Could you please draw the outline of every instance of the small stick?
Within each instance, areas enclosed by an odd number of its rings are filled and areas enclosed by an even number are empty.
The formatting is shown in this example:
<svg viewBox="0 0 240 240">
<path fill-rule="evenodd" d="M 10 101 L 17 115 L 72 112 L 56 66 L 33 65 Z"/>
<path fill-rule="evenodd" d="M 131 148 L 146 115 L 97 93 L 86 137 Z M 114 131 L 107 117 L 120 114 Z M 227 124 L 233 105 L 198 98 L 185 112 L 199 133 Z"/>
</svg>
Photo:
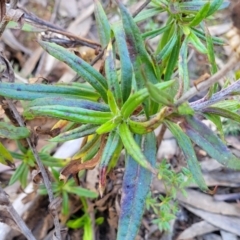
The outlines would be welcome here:
<svg viewBox="0 0 240 240">
<path fill-rule="evenodd" d="M 36 240 L 36 239 L 33 235 L 31 231 L 25 223 L 18 213 L 13 207 L 7 196 L 6 192 L 0 187 L 0 204 L 5 206 L 5 207 L 9 213 L 12 217 L 14 221 L 17 225 L 24 236 L 29 240 Z"/>
<path fill-rule="evenodd" d="M 54 197 L 53 192 L 51 187 L 51 183 L 49 179 L 48 175 L 40 158 L 37 151 L 31 141 L 30 138 L 26 138 L 26 139 L 31 150 L 38 165 L 42 175 L 44 184 L 47 190 L 47 191 L 49 198 L 50 203 L 54 201 Z M 13 113 L 19 125 L 19 126 L 24 127 L 26 127 L 25 126 L 22 119 L 15 106 L 10 100 L 6 99 L 7 104 L 8 102 L 9 107 Z M 53 217 L 55 228 L 56 236 L 58 240 L 61 240 L 61 236 L 60 225 L 57 211 L 55 210 L 53 210 Z"/>
<path fill-rule="evenodd" d="M 157 146 L 160 147 L 162 141 L 167 128 L 166 127 L 165 123 L 164 125 L 163 123 L 160 131 L 157 137 Z"/>
<path fill-rule="evenodd" d="M 177 106 L 181 105 L 181 104 L 197 94 L 200 91 L 208 89 L 211 86 L 215 83 L 217 82 L 231 70 L 237 65 L 239 61 L 237 57 L 233 56 L 228 62 L 225 66 L 224 68 L 223 68 L 211 77 L 205 81 L 198 84 L 198 88 L 197 90 L 195 86 L 191 88 L 181 97 L 176 101 L 175 106 Z"/>
</svg>

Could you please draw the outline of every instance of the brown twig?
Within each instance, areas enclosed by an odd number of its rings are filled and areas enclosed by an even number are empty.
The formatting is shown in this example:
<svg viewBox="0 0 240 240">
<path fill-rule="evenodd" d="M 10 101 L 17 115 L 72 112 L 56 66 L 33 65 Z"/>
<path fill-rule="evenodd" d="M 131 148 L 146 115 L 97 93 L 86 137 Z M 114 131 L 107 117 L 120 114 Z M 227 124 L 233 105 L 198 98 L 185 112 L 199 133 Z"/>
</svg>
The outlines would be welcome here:
<svg viewBox="0 0 240 240">
<path fill-rule="evenodd" d="M 50 179 L 49 181 L 49 177 L 40 158 L 36 149 L 30 138 L 26 138 L 26 139 L 35 159 L 40 170 L 42 175 L 44 184 L 47 190 L 47 191 L 49 198 L 50 203 L 54 201 L 54 197 L 52 189 Z M 15 106 L 10 100 L 6 99 L 7 102 L 17 121 L 21 127 L 25 127 L 25 126 L 22 119 Z M 61 232 L 59 220 L 57 211 L 53 211 L 53 217 L 55 228 L 56 235 L 57 239 L 61 240 Z"/>
<path fill-rule="evenodd" d="M 7 25 L 9 20 L 8 21 L 7 14 L 5 14 L 5 15 L 2 19 L 1 23 L 0 24 L 0 37 L 1 37 Z M 11 0 L 10 3 L 10 5 L 8 10 L 13 9 L 17 6 L 17 2 L 19 1 L 16 0 Z"/>
<path fill-rule="evenodd" d="M 9 213 L 19 228 L 19 229 L 24 236 L 29 240 L 36 240 L 36 239 L 33 235 L 31 231 L 20 216 L 19 216 L 18 212 L 14 209 L 10 201 L 9 200 L 7 195 L 4 190 L 0 187 L 0 205 L 4 205 L 6 209 Z"/>
<path fill-rule="evenodd" d="M 162 141 L 167 128 L 165 124 L 162 124 L 161 130 L 160 131 L 157 137 L 157 146 L 159 147 L 160 146 Z"/>
<path fill-rule="evenodd" d="M 132 15 L 134 17 L 135 17 L 148 5 L 151 1 L 152 0 L 148 0 L 144 2 Z"/>
<path fill-rule="evenodd" d="M 237 57 L 233 56 L 228 62 L 225 66 L 224 68 L 223 68 L 211 77 L 205 81 L 198 84 L 197 89 L 195 86 L 191 88 L 181 97 L 176 101 L 175 106 L 177 106 L 181 105 L 181 104 L 197 94 L 200 91 L 206 90 L 207 89 L 215 83 L 217 82 L 231 70 L 236 66 L 239 61 Z"/>
<path fill-rule="evenodd" d="M 190 106 L 196 111 L 200 111 L 224 99 L 229 96 L 233 95 L 240 92 L 240 80 L 235 82 L 228 87 L 212 95 L 210 99 L 207 99 L 203 98 L 194 102 L 190 103 Z"/>
</svg>

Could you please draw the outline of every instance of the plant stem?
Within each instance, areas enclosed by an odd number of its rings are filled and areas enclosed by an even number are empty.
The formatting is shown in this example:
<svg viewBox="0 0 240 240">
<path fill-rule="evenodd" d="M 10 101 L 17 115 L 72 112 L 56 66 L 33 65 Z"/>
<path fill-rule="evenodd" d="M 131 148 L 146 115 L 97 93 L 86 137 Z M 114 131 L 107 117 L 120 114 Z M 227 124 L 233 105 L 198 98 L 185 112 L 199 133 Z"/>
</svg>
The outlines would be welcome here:
<svg viewBox="0 0 240 240">
<path fill-rule="evenodd" d="M 236 66 L 239 61 L 239 59 L 238 58 L 234 56 L 228 61 L 224 68 L 223 68 L 207 80 L 198 84 L 197 87 L 197 89 L 195 86 L 191 88 L 181 97 L 176 101 L 175 106 L 179 106 L 180 105 L 184 102 L 188 100 L 199 92 L 207 89 L 215 83 L 217 82 L 231 70 Z"/>
</svg>

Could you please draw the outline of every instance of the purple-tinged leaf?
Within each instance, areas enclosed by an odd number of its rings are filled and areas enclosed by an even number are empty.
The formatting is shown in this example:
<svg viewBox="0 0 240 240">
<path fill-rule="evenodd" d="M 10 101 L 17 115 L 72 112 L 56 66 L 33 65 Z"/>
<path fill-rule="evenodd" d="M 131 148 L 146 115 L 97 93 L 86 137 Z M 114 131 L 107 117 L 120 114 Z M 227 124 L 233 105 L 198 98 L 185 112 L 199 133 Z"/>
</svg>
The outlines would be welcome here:
<svg viewBox="0 0 240 240">
<path fill-rule="evenodd" d="M 123 102 L 125 102 L 129 96 L 131 92 L 132 82 L 132 65 L 129 54 L 124 31 L 122 25 L 119 23 L 115 23 L 113 26 L 113 30 L 115 35 L 117 46 L 120 58 L 121 66 L 121 86 Z"/>
<path fill-rule="evenodd" d="M 182 125 L 186 134 L 190 137 L 193 142 L 194 142 L 203 149 L 213 158 L 225 166 L 234 169 L 240 169 L 240 159 L 233 155 L 232 153 L 217 135 L 213 132 L 205 125 L 200 121 L 193 117 L 187 117 L 185 122 Z"/>
<path fill-rule="evenodd" d="M 29 102 L 29 103 L 27 106 L 27 108 L 39 106 L 44 106 L 59 105 L 69 107 L 73 107 L 82 108 L 90 110 L 105 112 L 109 112 L 110 110 L 108 106 L 108 105 L 101 103 L 85 100 L 78 99 L 74 99 L 61 97 L 47 97 L 45 98 L 37 99 L 33 101 Z"/>
<path fill-rule="evenodd" d="M 105 65 L 106 79 L 107 77 L 108 87 L 109 91 L 112 93 L 118 106 L 121 107 L 122 103 L 122 94 L 120 88 L 119 81 L 118 83 L 118 78 L 116 70 L 114 54 L 113 48 L 111 42 L 109 42 L 106 53 Z M 108 95 L 108 101 L 110 100 Z"/>
<path fill-rule="evenodd" d="M 25 100 L 29 101 L 34 100 L 38 98 L 54 97 L 75 98 L 93 100 L 98 100 L 99 96 L 100 95 L 89 88 L 90 89 L 88 89 L 84 87 L 79 87 L 71 85 L 58 85 L 34 84 L 11 83 L 7 82 L 0 82 L 0 96 L 3 96 L 9 98 L 20 100 Z"/>
<path fill-rule="evenodd" d="M 144 42 L 142 38 L 141 33 L 133 18 L 128 11 L 121 2 L 117 0 L 118 5 L 121 13 L 123 26 L 125 32 L 126 40 L 128 48 L 129 55 L 132 63 L 135 77 L 136 81 L 136 85 L 138 90 L 144 88 L 145 84 L 144 78 L 155 84 L 159 82 L 160 76 L 157 76 L 157 73 L 155 65 L 153 61 L 146 50 Z M 156 109 L 156 103 L 151 102 L 147 101 L 144 101 L 144 110 L 147 116 L 156 113 L 157 107 Z M 151 105 L 155 105 L 155 106 L 151 107 Z"/>
<path fill-rule="evenodd" d="M 132 240 L 136 238 L 141 221 L 145 206 L 145 200 L 149 191 L 152 178 L 152 173 L 146 169 L 140 166 L 132 157 L 127 154 L 126 157 L 125 173 L 124 174 L 121 204 L 121 209 L 118 227 L 118 231 L 117 240 Z M 143 138 L 139 135 L 135 135 L 135 140 L 139 146 L 141 146 L 144 154 L 149 161 L 152 166 L 154 166 L 156 162 L 156 139 L 154 133 L 149 133 Z"/>
<path fill-rule="evenodd" d="M 103 193 L 105 188 L 107 169 L 108 169 L 108 165 L 114 154 L 120 143 L 121 145 L 121 139 L 118 133 L 119 132 L 113 131 L 109 134 L 107 142 L 102 155 L 99 166 L 99 187 L 100 195 L 102 196 Z"/>
<path fill-rule="evenodd" d="M 98 125 L 88 124 L 84 124 L 86 125 L 80 125 L 82 126 L 73 129 L 66 132 L 64 132 L 53 138 L 48 141 L 55 142 L 63 142 L 79 138 L 90 135 L 95 133 L 97 128 L 98 128 Z"/>
<path fill-rule="evenodd" d="M 172 133 L 176 139 L 178 143 L 179 146 L 183 152 L 185 156 L 189 169 L 191 172 L 195 181 L 202 190 L 206 190 L 208 189 L 203 177 L 200 166 L 198 161 L 191 141 L 189 138 L 178 125 L 172 122 L 166 120 L 164 122 L 168 128 Z"/>
<path fill-rule="evenodd" d="M 54 43 L 51 43 L 43 41 L 38 41 L 42 48 L 55 58 L 65 63 L 75 71 L 76 71 L 79 76 L 80 76 L 90 84 L 101 96 L 106 103 L 107 101 L 107 94 L 106 96 L 107 84 L 106 79 L 94 68 L 88 63 L 86 62 L 82 59 L 74 54 L 70 52 L 66 49 Z"/>
<path fill-rule="evenodd" d="M 95 15 L 97 26 L 99 36 L 101 44 L 103 48 L 107 46 L 107 45 L 110 41 L 111 33 L 111 28 L 106 15 L 102 6 L 99 0 L 94 0 L 95 2 Z"/>
<path fill-rule="evenodd" d="M 237 122 L 240 122 L 240 115 L 234 112 L 232 112 L 226 109 L 215 107 L 208 107 L 210 108 L 206 108 L 202 111 L 205 113 L 210 113 L 226 118 L 233 120 Z"/>
</svg>

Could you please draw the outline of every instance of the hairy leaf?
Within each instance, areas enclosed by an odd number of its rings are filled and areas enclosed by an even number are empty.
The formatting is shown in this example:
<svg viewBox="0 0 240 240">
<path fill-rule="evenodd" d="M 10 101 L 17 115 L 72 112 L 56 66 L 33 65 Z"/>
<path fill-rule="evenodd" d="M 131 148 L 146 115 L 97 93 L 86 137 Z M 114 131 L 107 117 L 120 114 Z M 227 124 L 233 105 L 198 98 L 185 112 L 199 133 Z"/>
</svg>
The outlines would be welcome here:
<svg viewBox="0 0 240 240">
<path fill-rule="evenodd" d="M 203 21 L 203 20 L 207 15 L 210 8 L 211 7 L 210 2 L 207 2 L 198 12 L 195 16 L 193 20 L 189 23 L 189 27 L 192 27 L 197 25 Z"/>
<path fill-rule="evenodd" d="M 115 60 L 113 51 L 112 47 L 112 45 L 111 41 L 108 45 L 106 55 L 105 66 L 105 70 L 108 83 L 108 91 L 111 91 L 116 101 L 118 106 L 121 106 L 122 104 L 122 94 L 120 88 L 119 81 L 118 83 L 118 78 L 115 66 Z"/>
<path fill-rule="evenodd" d="M 91 124 L 86 124 L 81 126 L 80 126 L 66 132 L 62 133 L 55 137 L 51 139 L 50 140 L 50 141 L 55 142 L 63 142 L 79 138 L 90 135 L 96 132 L 96 130 L 98 127 L 98 126 Z"/>
<path fill-rule="evenodd" d="M 149 95 L 147 88 L 144 88 L 133 94 L 132 94 L 124 104 L 121 110 L 122 115 L 125 119 L 129 117 L 131 114 Z M 156 84 L 155 87 L 156 87 L 160 90 L 163 90 L 168 88 L 176 81 L 172 80 L 170 81 L 168 81 Z"/>
<path fill-rule="evenodd" d="M 230 111 L 226 109 L 215 107 L 210 107 L 203 109 L 203 112 L 215 114 L 220 116 L 226 118 L 233 120 L 237 122 L 240 122 L 240 115 L 236 113 Z"/>
<path fill-rule="evenodd" d="M 206 151 L 211 157 L 215 159 L 222 164 L 227 167 L 235 169 L 240 169 L 240 159 L 233 155 L 226 145 L 222 142 L 220 138 L 205 125 L 200 121 L 193 117 L 187 117 L 185 123 L 183 124 L 184 130 L 189 137 L 198 145 Z"/>
<path fill-rule="evenodd" d="M 5 138 L 12 139 L 16 140 L 26 138 L 30 136 L 30 131 L 25 127 L 16 127 L 8 123 L 4 122 L 0 122 L 0 137 Z"/>
<path fill-rule="evenodd" d="M 31 119 L 37 116 L 46 116 L 50 117 L 63 119 L 68 120 L 73 122 L 82 123 L 100 124 L 104 123 L 112 118 L 112 113 L 108 112 L 103 112 L 92 110 L 91 110 L 84 108 L 73 107 L 60 105 L 51 105 L 49 106 L 39 106 L 31 107 L 24 111 L 24 115 L 26 119 Z"/>
<path fill-rule="evenodd" d="M 189 40 L 188 37 L 186 37 L 183 42 L 180 50 L 178 66 L 179 70 L 179 76 L 182 82 L 183 86 L 183 92 L 185 92 L 189 89 L 190 85 L 188 70 L 187 58 L 188 48 L 188 44 Z"/>
<path fill-rule="evenodd" d="M 118 128 L 120 137 L 121 137 L 122 142 L 128 154 L 139 164 L 143 167 L 154 173 L 155 173 L 155 170 L 146 158 L 142 152 L 140 147 L 139 146 L 135 141 L 133 136 L 128 126 L 125 122 L 124 122 L 120 124 Z"/>
<path fill-rule="evenodd" d="M 186 158 L 186 159 L 189 169 L 191 172 L 195 181 L 202 190 L 206 190 L 208 189 L 203 177 L 200 166 L 198 161 L 190 139 L 189 138 L 178 125 L 172 122 L 168 121 L 164 121 L 164 122 L 169 129 L 177 140 L 179 146 L 183 152 Z"/>
<path fill-rule="evenodd" d="M 104 10 L 99 0 L 94 0 L 95 2 L 95 15 L 98 31 L 100 39 L 101 44 L 103 48 L 107 46 L 107 45 L 110 41 L 111 33 L 111 28 Z"/>
<path fill-rule="evenodd" d="M 14 83 L 0 82 L 0 95 L 6 97 L 15 99 L 20 100 L 29 100 L 27 101 L 38 99 L 36 98 L 55 97 L 76 98 L 94 100 L 96 101 L 99 97 L 98 93 L 94 92 L 89 89 L 77 87 L 69 85 L 61 86 L 57 86 L 42 84 L 30 84 Z"/>
<path fill-rule="evenodd" d="M 46 51 L 51 55 L 61 61 L 65 63 L 69 66 L 75 71 L 77 72 L 77 74 L 87 81 L 102 97 L 105 102 L 107 102 L 106 90 L 107 88 L 107 82 L 105 78 L 94 68 L 89 64 L 79 57 L 65 49 L 65 48 L 58 45 L 54 43 L 45 42 L 43 41 L 39 41 L 39 43 L 43 48 Z"/>
<path fill-rule="evenodd" d="M 121 202 L 121 210 L 119 219 L 117 240 L 121 240 L 123 239 L 128 240 L 135 239 L 138 232 L 145 206 L 145 202 L 147 195 L 149 191 L 152 178 L 152 173 L 141 167 L 131 156 L 127 154 L 126 159 L 125 171 L 123 181 L 123 192 Z M 136 135 L 134 138 L 138 146 L 142 145 L 143 153 L 147 159 L 149 159 L 151 165 L 155 166 L 156 152 L 156 139 L 154 133 L 150 133 L 145 135 L 143 141 L 141 135 Z"/>
<path fill-rule="evenodd" d="M 121 68 L 121 89 L 123 102 L 125 102 L 129 96 L 131 92 L 132 84 L 132 73 L 133 69 L 129 54 L 127 45 L 126 41 L 125 37 L 126 38 L 123 27 L 120 23 L 117 23 L 113 24 L 113 29 L 115 36 L 118 50 L 120 58 Z"/>
<path fill-rule="evenodd" d="M 106 145 L 103 151 L 99 166 L 99 187 L 100 195 L 102 195 L 104 191 L 106 184 L 106 177 L 108 165 L 114 154 L 120 143 L 121 145 L 121 139 L 119 135 L 116 131 L 113 131 L 109 134 Z"/>
</svg>

